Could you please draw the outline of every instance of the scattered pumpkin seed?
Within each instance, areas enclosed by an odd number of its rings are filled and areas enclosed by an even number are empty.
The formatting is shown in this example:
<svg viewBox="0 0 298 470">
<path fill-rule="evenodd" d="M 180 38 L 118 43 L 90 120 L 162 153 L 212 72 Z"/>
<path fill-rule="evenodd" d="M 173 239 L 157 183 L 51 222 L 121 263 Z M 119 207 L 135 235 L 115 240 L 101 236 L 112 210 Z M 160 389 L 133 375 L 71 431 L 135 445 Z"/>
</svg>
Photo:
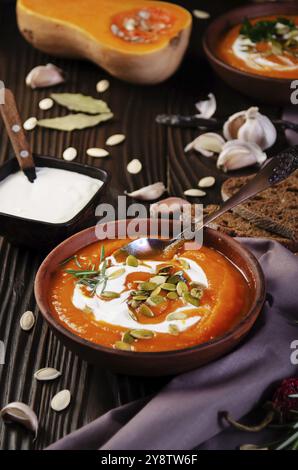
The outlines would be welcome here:
<svg viewBox="0 0 298 470">
<path fill-rule="evenodd" d="M 63 106 L 72 111 L 80 112 L 84 113 L 93 114 L 110 113 L 110 109 L 105 101 L 93 98 L 93 97 L 85 95 L 78 93 L 53 93 L 49 96 L 57 103 L 62 106 Z"/>
<path fill-rule="evenodd" d="M 131 174 L 139 174 L 142 169 L 142 163 L 137 159 L 132 159 L 127 165 L 127 171 Z"/>
<path fill-rule="evenodd" d="M 150 282 L 157 284 L 157 285 L 162 284 L 165 282 L 165 277 L 160 275 L 156 275 L 158 276 L 153 276 L 155 277 L 150 278 Z"/>
<path fill-rule="evenodd" d="M 139 313 L 147 317 L 154 317 L 154 313 L 153 312 L 147 305 L 143 304 L 139 307 Z"/>
<path fill-rule="evenodd" d="M 201 188 L 207 188 L 212 187 L 215 183 L 215 178 L 212 176 L 206 176 L 208 177 L 204 177 L 199 180 L 198 185 Z"/>
<path fill-rule="evenodd" d="M 157 286 L 157 284 L 153 282 L 142 282 L 139 284 L 139 288 L 142 290 L 147 291 L 154 291 Z"/>
<path fill-rule="evenodd" d="M 123 142 L 125 139 L 126 138 L 124 134 L 115 134 L 111 136 L 106 140 L 106 145 L 110 146 L 114 146 L 119 144 Z"/>
<path fill-rule="evenodd" d="M 68 147 L 63 151 L 63 155 L 62 155 L 64 160 L 69 161 L 70 161 L 74 160 L 77 156 L 77 149 L 73 147 Z"/>
<path fill-rule="evenodd" d="M 161 288 L 161 289 L 169 291 L 176 291 L 176 285 L 174 284 L 168 283 L 164 283 L 160 286 Z"/>
<path fill-rule="evenodd" d="M 201 289 L 193 288 L 192 288 L 190 292 L 191 296 L 197 299 L 201 299 L 202 295 L 203 295 L 203 291 Z"/>
<path fill-rule="evenodd" d="M 133 267 L 137 267 L 139 263 L 137 258 L 134 256 L 133 255 L 129 255 L 126 259 L 126 265 Z"/>
<path fill-rule="evenodd" d="M 103 158 L 109 155 L 109 152 L 106 150 L 102 148 L 98 148 L 94 147 L 92 148 L 88 148 L 86 152 L 87 155 L 92 157 L 95 158 Z"/>
<path fill-rule="evenodd" d="M 115 348 L 119 350 L 127 351 L 131 351 L 132 349 L 131 343 L 130 345 L 129 343 L 122 341 L 116 341 L 114 345 Z"/>
<path fill-rule="evenodd" d="M 206 196 L 206 192 L 203 191 L 199 189 L 193 188 L 194 189 L 189 189 L 183 192 L 185 196 L 196 197 L 202 197 Z"/>
<path fill-rule="evenodd" d="M 188 291 L 188 288 L 186 283 L 182 281 L 179 281 L 176 287 L 177 292 L 179 296 L 183 296 L 184 293 Z"/>
<path fill-rule="evenodd" d="M 181 312 L 173 312 L 169 314 L 168 314 L 166 318 L 167 321 L 179 320 L 183 320 L 187 318 L 187 315 L 185 313 Z"/>
<path fill-rule="evenodd" d="M 69 404 L 71 399 L 71 395 L 69 390 L 65 389 L 59 392 L 52 398 L 51 403 L 51 407 L 53 410 L 58 412 L 63 410 L 67 408 Z"/>
<path fill-rule="evenodd" d="M 35 117 L 29 117 L 23 124 L 23 128 L 28 131 L 32 130 L 36 127 L 37 123 L 37 118 Z"/>
<path fill-rule="evenodd" d="M 166 297 L 171 300 L 176 300 L 178 298 L 178 294 L 175 292 L 169 292 Z"/>
<path fill-rule="evenodd" d="M 136 330 L 131 330 L 130 333 L 134 338 L 139 339 L 151 339 L 153 336 L 154 338 L 154 333 L 150 330 L 140 329 Z"/>
<path fill-rule="evenodd" d="M 32 311 L 27 311 L 25 312 L 24 312 L 20 319 L 20 326 L 22 330 L 27 331 L 31 330 L 33 327 L 35 323 L 35 317 Z"/>
<path fill-rule="evenodd" d="M 178 325 L 173 324 L 169 324 L 168 329 L 168 330 L 171 335 L 175 335 L 175 336 L 179 335 L 180 331 L 178 327 L 176 326 Z"/>
<path fill-rule="evenodd" d="M 20 424 L 29 430 L 34 432 L 36 438 L 38 429 L 38 421 L 37 417 L 35 413 L 27 404 L 20 402 L 11 402 L 1 409 L 0 414 L 4 422 L 8 423 L 12 422 L 16 422 Z"/>
<path fill-rule="evenodd" d="M 50 381 L 55 379 L 61 376 L 61 372 L 54 368 L 48 367 L 37 370 L 34 374 L 34 378 L 39 381 Z"/>
<path fill-rule="evenodd" d="M 125 273 L 125 269 L 123 268 L 119 268 L 121 269 L 116 270 L 110 274 L 108 275 L 108 279 L 111 280 L 116 279 L 120 277 Z"/>
<path fill-rule="evenodd" d="M 101 293 L 100 296 L 108 299 L 112 299 L 119 298 L 120 296 L 120 294 L 116 292 L 110 291 L 105 291 Z"/>
<path fill-rule="evenodd" d="M 98 93 L 102 93 L 104 92 L 109 88 L 110 84 L 108 80 L 104 79 L 102 80 L 100 80 L 96 85 L 96 90 Z"/>
<path fill-rule="evenodd" d="M 134 338 L 131 335 L 129 331 L 127 331 L 123 334 L 122 341 L 125 343 L 131 344 L 134 342 Z"/>
<path fill-rule="evenodd" d="M 196 9 L 194 9 L 192 13 L 193 13 L 194 17 L 198 18 L 199 19 L 207 19 L 211 16 L 210 15 L 207 11 Z"/>
<path fill-rule="evenodd" d="M 157 296 L 159 295 L 161 291 L 161 287 L 159 286 L 158 286 L 153 290 L 155 291 L 152 291 L 150 295 L 151 297 L 153 296 Z"/>
<path fill-rule="evenodd" d="M 193 297 L 194 296 L 191 296 L 189 292 L 185 292 L 183 295 L 184 300 L 189 303 L 195 306 L 196 307 L 200 306 L 199 305 L 199 301 L 198 299 Z"/>
<path fill-rule="evenodd" d="M 61 117 L 37 120 L 37 124 L 38 126 L 57 130 L 66 131 L 81 130 L 89 127 L 93 127 L 97 125 L 101 122 L 109 120 L 113 117 L 113 113 L 108 113 L 93 115 L 89 115 L 81 113 L 75 114 L 69 114 L 65 116 Z"/>
<path fill-rule="evenodd" d="M 48 110 L 52 108 L 54 104 L 54 103 L 53 99 L 49 98 L 43 98 L 39 103 L 39 108 L 42 110 Z"/>
</svg>

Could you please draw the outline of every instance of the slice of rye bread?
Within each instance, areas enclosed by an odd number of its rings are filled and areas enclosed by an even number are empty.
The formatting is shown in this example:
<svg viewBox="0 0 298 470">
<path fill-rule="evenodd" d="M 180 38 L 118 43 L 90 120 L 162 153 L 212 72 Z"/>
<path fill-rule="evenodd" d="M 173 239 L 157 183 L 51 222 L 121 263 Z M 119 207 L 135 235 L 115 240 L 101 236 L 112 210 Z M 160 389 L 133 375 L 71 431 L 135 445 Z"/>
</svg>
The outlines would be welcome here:
<svg viewBox="0 0 298 470">
<path fill-rule="evenodd" d="M 287 179 L 277 185 L 270 188 L 260 193 L 245 203 L 235 207 L 233 210 L 234 213 L 251 222 L 256 226 L 294 241 L 298 241 L 298 170 Z M 252 176 L 247 177 L 232 177 L 225 181 L 222 186 L 222 197 L 225 200 L 238 191 Z"/>
<path fill-rule="evenodd" d="M 232 212 L 233 211 L 228 211 L 228 212 L 219 217 L 209 225 L 209 226 L 227 234 L 233 237 L 237 236 L 240 237 L 254 237 L 270 239 L 279 242 L 290 250 L 294 252 L 298 252 L 298 241 L 294 241 L 292 240 L 273 233 L 266 230 L 258 227 L 251 222 Z M 204 208 L 204 214 L 208 215 L 215 211 L 219 207 L 215 205 L 209 205 Z"/>
</svg>

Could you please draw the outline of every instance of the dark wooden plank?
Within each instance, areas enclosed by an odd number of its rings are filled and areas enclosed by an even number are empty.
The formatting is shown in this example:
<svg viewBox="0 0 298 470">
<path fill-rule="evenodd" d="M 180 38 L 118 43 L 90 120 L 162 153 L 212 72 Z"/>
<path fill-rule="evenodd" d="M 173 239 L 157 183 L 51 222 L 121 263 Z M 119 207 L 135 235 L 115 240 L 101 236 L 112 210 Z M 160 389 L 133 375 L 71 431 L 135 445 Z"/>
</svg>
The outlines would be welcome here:
<svg viewBox="0 0 298 470">
<path fill-rule="evenodd" d="M 147 379 L 119 376 L 87 364 L 69 351 L 56 339 L 43 321 L 36 308 L 33 291 L 34 277 L 43 255 L 12 245 L 0 238 L 0 340 L 4 341 L 6 348 L 6 364 L 0 366 L 0 407 L 11 401 L 20 400 L 31 404 L 40 418 L 41 430 L 37 440 L 33 444 L 31 436 L 18 427 L 0 425 L 0 444 L 2 449 L 15 449 L 42 448 L 114 407 L 158 390 L 168 379 Z M 63 150 L 71 144 L 79 149 L 78 161 L 100 166 L 111 173 L 112 179 L 105 201 L 115 204 L 118 195 L 126 189 L 131 190 L 156 181 L 164 181 L 172 195 L 182 195 L 184 190 L 197 183 L 198 177 L 215 173 L 214 162 L 194 155 L 185 155 L 183 151 L 184 145 L 197 134 L 193 130 L 166 129 L 155 124 L 154 118 L 159 112 L 192 113 L 197 99 L 206 95 L 210 91 L 214 91 L 225 114 L 247 107 L 251 101 L 232 91 L 213 76 L 202 55 L 200 40 L 207 22 L 195 20 L 191 45 L 188 56 L 178 74 L 167 82 L 155 87 L 139 87 L 124 83 L 109 77 L 111 85 L 106 97 L 115 115 L 114 121 L 97 128 L 71 134 L 39 129 L 30 134 L 30 146 L 35 153 L 61 157 Z M 54 59 L 35 50 L 24 41 L 17 30 L 13 2 L 1 2 L 0 13 L 0 77 L 16 94 L 22 118 L 42 114 L 38 109 L 38 101 L 49 94 L 47 90 L 32 91 L 25 86 L 24 79 L 27 72 L 34 66 L 52 61 L 65 70 L 69 78 L 67 86 L 61 86 L 56 89 L 94 94 L 96 81 L 108 75 L 91 63 Z M 112 157 L 104 160 L 93 160 L 85 154 L 86 148 L 93 146 L 103 146 L 105 138 L 115 132 L 124 132 L 128 137 L 123 145 L 111 149 Z M 68 410 L 59 414 L 50 411 L 50 401 L 53 394 L 63 388 L 70 388 L 74 399 Z M 48 365 L 59 368 L 63 373 L 62 377 L 53 384 L 38 384 L 32 377 L 35 370 Z M 19 324 L 20 315 L 27 309 L 32 309 L 38 318 L 33 332 L 27 333 L 20 331 Z M 200 2 L 199 8 L 205 8 L 213 14 L 241 3 L 235 0 L 228 2 Z M 145 170 L 138 176 L 127 175 L 126 164 L 132 158 L 140 158 Z M 0 164 L 8 158 L 9 148 L 7 137 L 0 122 Z M 210 191 L 206 202 L 219 201 L 219 181 L 216 188 Z M 198 6 L 198 2 L 189 0 L 179 2 L 190 9 Z M 56 108 L 47 112 L 47 117 L 57 114 Z M 270 113 L 278 113 L 277 109 L 269 108 Z"/>
</svg>

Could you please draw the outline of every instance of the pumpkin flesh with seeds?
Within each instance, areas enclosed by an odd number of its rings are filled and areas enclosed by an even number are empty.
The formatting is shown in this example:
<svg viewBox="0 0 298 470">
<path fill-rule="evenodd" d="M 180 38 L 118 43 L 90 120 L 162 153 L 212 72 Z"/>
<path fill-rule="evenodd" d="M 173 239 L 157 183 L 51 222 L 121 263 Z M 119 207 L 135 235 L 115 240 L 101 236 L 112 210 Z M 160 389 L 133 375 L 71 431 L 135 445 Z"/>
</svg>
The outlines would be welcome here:
<svg viewBox="0 0 298 470">
<path fill-rule="evenodd" d="M 78 252 L 75 257 L 60 265 L 53 277 L 49 292 L 49 304 L 53 315 L 63 326 L 82 338 L 107 347 L 119 349 L 135 354 L 139 351 L 153 352 L 188 348 L 215 338 L 222 335 L 238 323 L 250 305 L 250 294 L 248 286 L 241 273 L 223 256 L 211 248 L 203 247 L 199 250 L 179 251 L 179 256 L 167 262 L 161 257 L 143 261 L 138 259 L 138 266 L 128 265 L 124 259 L 121 265 L 113 265 L 115 258 L 111 255 L 130 240 L 108 240 L 103 242 L 105 257 L 103 261 L 98 243 L 91 244 Z M 181 260 L 185 260 L 184 269 L 181 265 Z M 164 283 L 156 283 L 161 281 L 160 277 L 164 278 Z M 80 269 L 75 261 L 79 261 Z"/>
<path fill-rule="evenodd" d="M 175 72 L 181 61 L 188 44 L 192 21 L 191 14 L 180 6 L 164 2 L 141 0 L 88 0 L 80 1 L 66 0 L 62 2 L 58 0 L 18 0 L 17 7 L 17 14 L 19 29 L 26 39 L 36 47 L 44 52 L 59 56 L 86 58 L 94 62 L 118 78 L 132 82 L 149 84 L 158 83 L 166 79 Z"/>
</svg>

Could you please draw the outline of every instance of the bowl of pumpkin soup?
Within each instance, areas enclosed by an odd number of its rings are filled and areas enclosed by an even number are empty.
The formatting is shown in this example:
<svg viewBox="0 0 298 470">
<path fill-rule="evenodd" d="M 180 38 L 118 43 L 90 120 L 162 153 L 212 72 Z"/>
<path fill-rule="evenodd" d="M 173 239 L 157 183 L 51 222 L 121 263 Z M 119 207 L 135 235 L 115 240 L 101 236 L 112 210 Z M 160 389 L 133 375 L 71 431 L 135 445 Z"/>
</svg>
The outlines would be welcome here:
<svg viewBox="0 0 298 470">
<path fill-rule="evenodd" d="M 252 327 L 263 305 L 265 292 L 262 270 L 254 256 L 233 239 L 208 228 L 204 231 L 204 245 L 198 249 L 181 248 L 169 257 L 161 255 L 148 259 L 138 259 L 133 256 L 119 257 L 119 251 L 129 240 L 122 236 L 118 238 L 116 234 L 124 233 L 130 221 L 108 222 L 108 233 L 115 233 L 115 239 L 97 240 L 94 226 L 69 238 L 52 251 L 42 264 L 36 276 L 35 287 L 36 300 L 45 319 L 57 335 L 68 347 L 87 360 L 117 372 L 136 375 L 165 375 L 178 373 L 193 369 L 225 354 L 237 345 Z M 149 227 L 150 219 L 141 224 L 143 230 Z M 165 221 L 160 219 L 157 236 Z"/>
<path fill-rule="evenodd" d="M 215 19 L 210 25 L 205 34 L 203 42 L 205 52 L 208 59 L 215 72 L 225 81 L 234 88 L 249 96 L 265 102 L 285 104 L 290 102 L 290 97 L 292 92 L 291 85 L 294 80 L 298 79 L 298 5 L 294 2 L 288 3 L 283 3 L 251 5 L 235 9 Z"/>
</svg>

